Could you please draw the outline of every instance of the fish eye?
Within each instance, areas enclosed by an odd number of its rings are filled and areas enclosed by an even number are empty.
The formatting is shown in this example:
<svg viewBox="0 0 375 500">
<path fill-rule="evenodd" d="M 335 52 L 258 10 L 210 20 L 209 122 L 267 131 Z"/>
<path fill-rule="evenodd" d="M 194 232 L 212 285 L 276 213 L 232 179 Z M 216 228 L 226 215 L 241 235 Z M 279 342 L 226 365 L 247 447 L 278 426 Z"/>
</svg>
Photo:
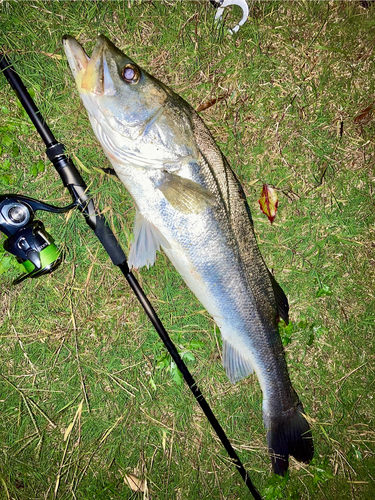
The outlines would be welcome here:
<svg viewBox="0 0 375 500">
<path fill-rule="evenodd" d="M 140 71 L 138 67 L 132 64 L 128 64 L 126 65 L 125 65 L 122 71 L 122 76 L 125 82 L 134 84 L 138 82 L 140 78 Z"/>
</svg>

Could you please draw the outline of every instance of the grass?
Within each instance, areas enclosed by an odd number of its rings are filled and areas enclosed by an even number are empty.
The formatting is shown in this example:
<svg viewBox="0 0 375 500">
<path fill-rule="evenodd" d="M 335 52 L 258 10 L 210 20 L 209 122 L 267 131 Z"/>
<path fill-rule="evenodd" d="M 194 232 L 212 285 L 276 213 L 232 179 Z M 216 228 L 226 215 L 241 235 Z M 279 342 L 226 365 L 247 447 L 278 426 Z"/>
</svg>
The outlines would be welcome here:
<svg viewBox="0 0 375 500">
<path fill-rule="evenodd" d="M 136 274 L 189 366 L 265 499 L 372 499 L 375 486 L 374 431 L 374 181 L 374 8 L 364 9 L 359 2 L 252 2 L 250 19 L 233 38 L 213 26 L 214 11 L 208 2 L 1 2 L 0 7 L 0 47 L 8 53 L 55 134 L 83 164 L 82 173 L 124 247 L 128 251 L 134 210 L 133 204 L 119 182 L 97 171 L 108 164 L 92 133 L 60 45 L 64 33 L 78 37 L 90 54 L 98 33 L 103 33 L 147 70 L 171 86 L 195 107 L 224 93 L 227 97 L 201 113 L 243 184 L 254 219 L 258 239 L 265 260 L 288 295 L 291 308 L 291 325 L 281 328 L 291 376 L 311 421 L 317 453 L 309 467 L 292 461 L 289 476 L 283 480 L 271 475 L 261 414 L 261 392 L 254 376 L 231 387 L 220 364 L 220 332 L 161 253 L 154 268 Z M 247 491 L 195 402 L 172 368 L 160 341 L 132 294 L 78 213 L 54 216 L 44 213 L 40 216 L 65 253 L 63 265 L 53 274 L 12 288 L 11 281 L 21 272 L 10 257 L 0 252 L 1 311 L 0 432 L 0 499 L 133 499 L 247 499 Z M 0 78 L 0 193 L 18 192 L 61 205 L 70 201 L 60 181 L 46 159 L 41 142 L 4 78 Z M 260 212 L 257 201 L 263 183 L 273 184 L 279 191 L 280 207 L 272 227 Z M 125 478 L 131 474 L 147 481 L 148 492 L 132 492 Z M 233 25 L 235 11 L 225 22 Z"/>
</svg>

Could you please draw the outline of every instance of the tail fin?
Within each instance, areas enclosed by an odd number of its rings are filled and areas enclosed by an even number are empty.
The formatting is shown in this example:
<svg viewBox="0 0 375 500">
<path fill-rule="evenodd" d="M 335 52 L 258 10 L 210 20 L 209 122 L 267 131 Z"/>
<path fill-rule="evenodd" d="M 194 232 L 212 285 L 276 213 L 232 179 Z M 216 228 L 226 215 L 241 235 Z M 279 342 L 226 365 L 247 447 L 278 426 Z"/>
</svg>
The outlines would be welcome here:
<svg viewBox="0 0 375 500">
<path fill-rule="evenodd" d="M 309 463 L 313 457 L 314 449 L 311 431 L 308 423 L 303 414 L 303 407 L 300 402 L 298 405 L 288 412 L 281 416 L 271 417 L 268 420 L 268 431 L 267 435 L 268 447 L 274 472 L 280 476 L 284 476 L 288 470 L 289 462 L 289 455 L 293 456 L 297 461 Z"/>
</svg>

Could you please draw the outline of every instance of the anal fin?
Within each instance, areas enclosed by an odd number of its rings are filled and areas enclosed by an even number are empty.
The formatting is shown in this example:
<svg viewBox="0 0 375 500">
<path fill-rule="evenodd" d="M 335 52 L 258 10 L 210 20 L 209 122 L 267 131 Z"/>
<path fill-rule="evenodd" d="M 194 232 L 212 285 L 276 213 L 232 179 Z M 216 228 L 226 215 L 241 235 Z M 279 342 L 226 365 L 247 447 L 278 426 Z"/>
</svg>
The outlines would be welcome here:
<svg viewBox="0 0 375 500">
<path fill-rule="evenodd" d="M 133 233 L 134 239 L 130 249 L 128 260 L 129 268 L 133 268 L 138 269 L 144 266 L 150 267 L 155 263 L 156 257 L 156 251 L 160 250 L 160 246 L 167 248 L 171 247 L 168 242 L 156 227 L 140 213 L 137 211 L 135 219 L 134 229 Z"/>
<path fill-rule="evenodd" d="M 244 357 L 227 339 L 223 339 L 223 365 L 226 371 L 226 373 L 231 383 L 234 384 L 244 378 L 250 374 L 254 371 L 249 359 Z"/>
</svg>

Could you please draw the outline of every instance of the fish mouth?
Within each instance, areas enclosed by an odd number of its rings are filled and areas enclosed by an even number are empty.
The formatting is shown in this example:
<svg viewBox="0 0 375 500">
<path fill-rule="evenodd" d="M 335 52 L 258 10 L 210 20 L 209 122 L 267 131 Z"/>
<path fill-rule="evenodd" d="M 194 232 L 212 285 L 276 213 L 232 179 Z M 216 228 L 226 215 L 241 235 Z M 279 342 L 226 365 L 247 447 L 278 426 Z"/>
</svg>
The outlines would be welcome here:
<svg viewBox="0 0 375 500">
<path fill-rule="evenodd" d="M 106 95 L 113 95 L 116 91 L 113 80 L 110 75 L 106 54 L 110 53 L 114 51 L 119 52 L 117 48 L 103 35 L 100 35 L 94 48 L 91 58 L 87 55 L 82 46 L 78 43 L 76 39 L 66 34 L 63 38 L 63 46 L 72 72 L 74 76 L 80 93 L 91 93 L 99 96 Z"/>
</svg>

